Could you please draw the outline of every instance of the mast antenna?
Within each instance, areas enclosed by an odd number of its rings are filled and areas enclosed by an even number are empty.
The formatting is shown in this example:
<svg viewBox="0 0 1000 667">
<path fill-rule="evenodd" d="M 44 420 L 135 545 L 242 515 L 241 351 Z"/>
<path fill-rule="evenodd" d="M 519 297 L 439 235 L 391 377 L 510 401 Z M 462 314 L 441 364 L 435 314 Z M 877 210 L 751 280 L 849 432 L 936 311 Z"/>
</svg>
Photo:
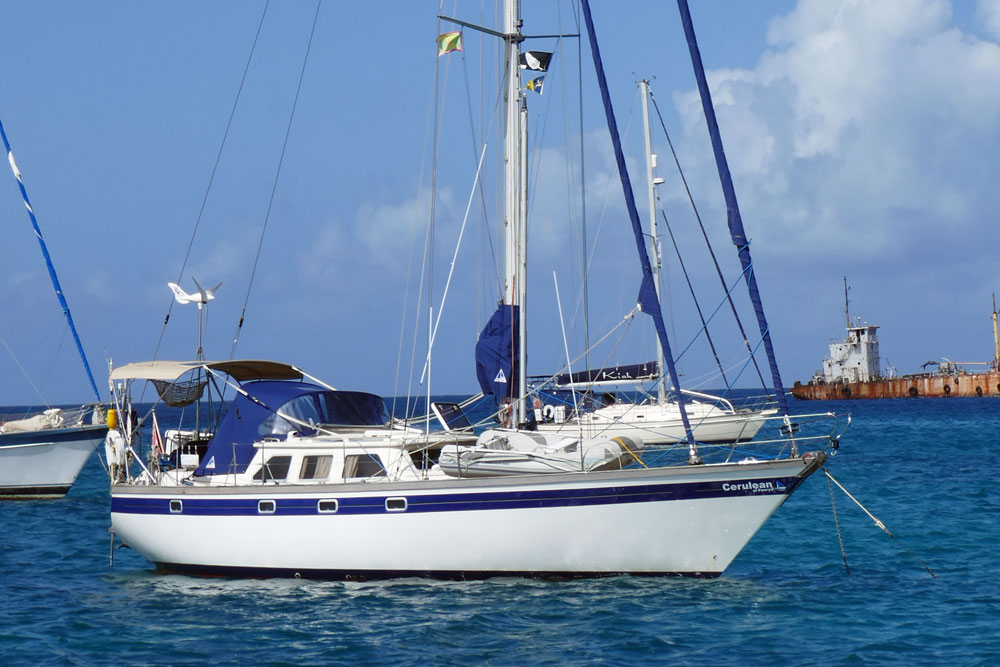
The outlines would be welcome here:
<svg viewBox="0 0 1000 667">
<path fill-rule="evenodd" d="M 851 326 L 851 322 L 849 312 L 849 302 L 848 295 L 849 287 L 847 281 L 846 276 L 843 277 L 844 284 L 845 306 L 845 313 L 847 326 L 848 330 Z"/>
</svg>

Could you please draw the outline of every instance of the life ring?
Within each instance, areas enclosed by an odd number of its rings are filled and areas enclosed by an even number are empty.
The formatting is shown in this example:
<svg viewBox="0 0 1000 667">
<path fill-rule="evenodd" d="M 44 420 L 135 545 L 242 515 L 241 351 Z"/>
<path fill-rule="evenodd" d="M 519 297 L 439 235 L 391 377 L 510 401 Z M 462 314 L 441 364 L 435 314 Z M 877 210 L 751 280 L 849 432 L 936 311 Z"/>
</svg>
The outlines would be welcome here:
<svg viewBox="0 0 1000 667">
<path fill-rule="evenodd" d="M 982 397 L 984 393 L 982 387 L 978 386 L 975 389 L 975 391 L 977 396 Z"/>
<path fill-rule="evenodd" d="M 917 397 L 919 394 L 918 390 L 915 386 L 911 386 L 908 391 L 910 397 Z"/>
<path fill-rule="evenodd" d="M 546 422 L 554 420 L 555 410 L 554 405 L 548 404 L 544 406 L 542 411 L 543 417 Z"/>
<path fill-rule="evenodd" d="M 950 395 L 951 391 L 951 389 L 950 385 L 946 384 L 943 387 L 943 391 L 945 395 Z"/>
</svg>

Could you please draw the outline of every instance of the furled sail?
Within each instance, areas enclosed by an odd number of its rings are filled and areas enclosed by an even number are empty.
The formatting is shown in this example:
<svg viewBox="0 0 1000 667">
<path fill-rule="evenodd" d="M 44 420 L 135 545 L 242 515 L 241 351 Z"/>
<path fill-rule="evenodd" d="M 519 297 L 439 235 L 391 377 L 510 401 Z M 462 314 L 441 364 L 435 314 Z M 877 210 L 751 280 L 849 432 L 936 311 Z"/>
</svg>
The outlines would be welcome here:
<svg viewBox="0 0 1000 667">
<path fill-rule="evenodd" d="M 708 128 L 727 207 L 727 219 L 732 241 L 737 248 L 745 279 L 758 323 L 763 344 L 768 360 L 777 401 L 782 414 L 789 415 L 789 410 L 774 351 L 753 267 L 749 246 L 742 220 L 711 97 L 691 18 L 687 0 L 677 0 Z"/>
<path fill-rule="evenodd" d="M 640 310 L 652 318 L 663 354 L 669 377 L 673 386 L 679 389 L 680 385 L 667 334 L 648 256 L 624 156 L 617 124 L 612 106 L 588 0 L 582 0 L 581 7 L 586 26 L 610 136 L 613 146 L 627 210 L 635 238 L 643 277 L 638 296 L 638 303 Z M 689 446 L 691 462 L 698 460 L 695 451 L 695 444 L 684 403 L 683 393 L 678 392 L 677 399 Z"/>
<path fill-rule="evenodd" d="M 515 395 L 517 384 L 516 372 L 518 355 L 517 333 L 519 325 L 519 310 L 517 306 L 506 304 L 500 304 L 482 331 L 476 344 L 475 351 L 477 377 L 484 394 L 493 394 L 497 399 L 511 398 Z"/>
</svg>

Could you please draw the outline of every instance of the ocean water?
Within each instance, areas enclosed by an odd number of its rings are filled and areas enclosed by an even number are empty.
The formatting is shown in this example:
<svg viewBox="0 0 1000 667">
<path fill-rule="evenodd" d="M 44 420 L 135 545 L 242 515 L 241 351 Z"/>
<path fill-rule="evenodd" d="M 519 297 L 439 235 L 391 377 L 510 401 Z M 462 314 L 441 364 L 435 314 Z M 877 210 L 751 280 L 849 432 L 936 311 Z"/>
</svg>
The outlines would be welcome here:
<svg viewBox="0 0 1000 667">
<path fill-rule="evenodd" d="M 793 403 L 796 413 L 830 409 L 853 414 L 854 422 L 827 468 L 894 534 L 890 537 L 838 489 L 834 495 L 849 573 L 842 559 L 827 478 L 815 474 L 776 512 L 723 576 L 713 580 L 635 577 L 560 581 L 499 578 L 477 582 L 445 582 L 410 579 L 371 583 L 213 579 L 158 574 L 135 552 L 119 548 L 109 564 L 109 501 L 104 471 L 95 455 L 67 497 L 53 501 L 0 502 L 0 665 L 183 664 L 578 665 L 583 664 L 786 665 L 989 665 L 1000 664 L 1000 492 L 997 477 L 1000 398 Z"/>
</svg>

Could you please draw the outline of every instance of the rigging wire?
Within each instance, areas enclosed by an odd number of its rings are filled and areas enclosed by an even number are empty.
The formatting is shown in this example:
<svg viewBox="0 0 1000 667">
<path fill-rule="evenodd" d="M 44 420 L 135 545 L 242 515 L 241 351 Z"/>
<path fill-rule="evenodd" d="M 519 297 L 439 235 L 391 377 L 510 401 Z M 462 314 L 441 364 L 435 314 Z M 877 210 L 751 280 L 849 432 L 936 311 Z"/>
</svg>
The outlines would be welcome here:
<svg viewBox="0 0 1000 667">
<path fill-rule="evenodd" d="M 433 280 L 433 249 L 436 190 L 436 178 L 438 154 L 439 126 L 440 122 L 438 110 L 439 104 L 440 57 L 435 48 L 435 67 L 432 111 L 431 182 L 428 218 L 425 231 L 423 256 L 419 283 L 417 287 L 417 301 L 414 313 L 414 334 L 412 338 L 409 372 L 407 383 L 407 398 L 403 415 L 408 418 L 415 414 L 417 407 L 417 397 L 413 396 L 413 404 L 410 403 L 417 356 L 416 349 L 419 337 L 416 333 L 419 329 L 419 323 L 422 318 L 425 281 L 428 285 L 427 289 L 428 301 L 430 303 Z M 441 35 L 441 17 L 443 2 L 438 2 L 437 32 Z M 445 91 L 447 87 L 447 67 L 445 77 Z"/>
<path fill-rule="evenodd" d="M 44 405 L 48 408 L 50 406 L 39 389 L 32 380 L 30 376 L 26 371 L 4 338 L 0 336 L 0 342 L 8 352 L 14 362 L 31 387 L 39 397 Z"/>
<path fill-rule="evenodd" d="M 225 144 L 232 125 L 235 113 L 247 76 L 248 72 L 260 35 L 270 0 L 266 0 L 243 72 L 224 132 L 201 204 L 183 261 L 176 282 L 180 284 L 190 256 L 216 173 L 218 169 Z M 156 360 L 175 301 L 171 296 L 168 307 L 154 351 L 152 359 Z"/>
<path fill-rule="evenodd" d="M 603 206 L 591 248 L 589 250 L 589 256 L 585 264 L 584 271 L 584 276 L 589 275 L 591 266 L 595 260 L 598 250 L 598 242 L 606 220 L 611 196 L 615 189 L 616 185 L 614 178 L 609 178 L 607 181 Z M 627 143 L 629 138 L 632 124 L 634 117 L 633 113 L 635 106 L 633 96 L 633 103 L 630 108 L 630 112 L 627 119 L 622 137 L 623 143 Z M 621 289 L 624 290 L 624 282 Z M 637 90 L 635 95 L 638 95 Z"/>
<path fill-rule="evenodd" d="M 718 367 L 722 378 L 726 385 L 727 389 L 731 389 L 720 359 L 711 336 L 692 283 L 672 229 L 658 194 L 656 195 L 657 203 L 661 203 L 660 213 L 666 227 L 679 262 L 679 264 L 688 287 L 697 312 L 702 326 L 701 330 L 704 332 L 705 336 Z"/>
<path fill-rule="evenodd" d="M 726 282 L 710 242 L 704 225 L 676 153 L 653 93 L 650 88 L 650 99 L 653 103 L 658 118 L 676 164 L 681 179 L 711 256 L 718 276 L 725 290 Z M 748 351 L 752 351 L 750 342 L 731 296 L 727 290 L 727 297 L 737 325 Z M 769 394 L 768 388 L 756 359 L 752 358 L 753 363 L 763 388 Z"/>
<path fill-rule="evenodd" d="M 590 347 L 588 279 L 586 207 L 585 167 L 583 99 L 582 66 L 582 39 L 577 38 L 578 105 L 579 125 L 580 169 L 580 200 L 581 234 L 582 286 L 581 296 L 584 326 L 584 346 L 588 351 Z M 574 11 L 576 33 L 581 34 L 580 10 L 577 4 L 570 4 Z M 585 367 L 589 367 L 589 355 L 585 354 Z"/>
<path fill-rule="evenodd" d="M 302 65 L 279 159 L 275 174 L 255 257 L 247 287 L 247 289 L 233 341 L 229 359 L 234 357 L 239 338 L 245 318 L 246 311 L 257 269 L 277 187 L 301 89 L 321 6 L 323 0 L 317 0 L 316 8 Z"/>
</svg>

